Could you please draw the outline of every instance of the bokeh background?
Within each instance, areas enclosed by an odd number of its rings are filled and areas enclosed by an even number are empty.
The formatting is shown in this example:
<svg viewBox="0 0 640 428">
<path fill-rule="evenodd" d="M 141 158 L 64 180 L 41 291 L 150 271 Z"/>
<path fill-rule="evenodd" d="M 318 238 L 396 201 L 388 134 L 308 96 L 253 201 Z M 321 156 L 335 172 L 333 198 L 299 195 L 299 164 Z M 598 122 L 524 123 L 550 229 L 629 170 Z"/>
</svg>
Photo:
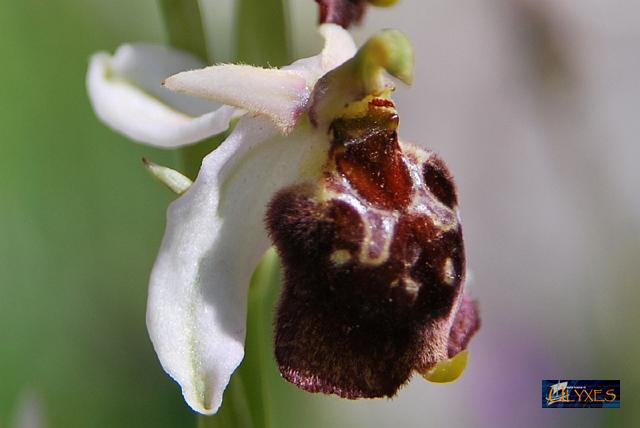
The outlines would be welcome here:
<svg viewBox="0 0 640 428">
<path fill-rule="evenodd" d="M 372 10 L 364 26 L 354 32 L 360 43 L 379 28 L 396 27 L 406 32 L 416 47 L 417 63 L 415 86 L 398 90 L 402 137 L 439 151 L 457 176 L 471 271 L 470 292 L 481 301 L 483 328 L 471 343 L 471 359 L 466 374 L 453 385 L 433 385 L 416 378 L 393 400 L 351 402 L 303 393 L 280 379 L 271 358 L 267 362 L 274 427 L 564 427 L 632 427 L 640 424 L 640 311 L 640 4 L 625 0 L 403 0 L 392 10 Z M 47 427 L 193 427 L 196 420 L 182 400 L 177 386 L 161 370 L 147 336 L 144 321 L 147 277 L 163 232 L 165 208 L 173 197 L 148 177 L 139 162 L 142 155 L 168 165 L 179 165 L 177 154 L 133 144 L 100 124 L 92 113 L 83 82 L 89 55 L 98 50 L 112 51 L 124 41 L 165 42 L 162 23 L 155 1 L 97 0 L 0 0 L 0 427 L 18 426 L 21 419 L 38 420 Z M 622 408 L 618 410 L 541 410 L 539 380 L 548 378 L 622 379 Z M 220 61 L 230 60 L 232 0 L 202 0 L 212 48 Z M 294 55 L 313 55 L 321 45 L 314 29 L 316 6 L 311 0 L 290 1 Z"/>
</svg>

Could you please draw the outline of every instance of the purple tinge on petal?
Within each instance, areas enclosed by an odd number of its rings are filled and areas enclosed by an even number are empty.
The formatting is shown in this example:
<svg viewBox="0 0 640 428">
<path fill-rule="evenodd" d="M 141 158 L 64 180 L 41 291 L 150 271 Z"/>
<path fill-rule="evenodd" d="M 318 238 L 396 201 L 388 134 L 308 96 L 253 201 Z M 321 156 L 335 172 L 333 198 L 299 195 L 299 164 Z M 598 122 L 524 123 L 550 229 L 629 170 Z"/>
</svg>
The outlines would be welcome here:
<svg viewBox="0 0 640 428">
<path fill-rule="evenodd" d="M 320 12 L 320 23 L 334 23 L 348 29 L 352 23 L 359 23 L 362 19 L 366 10 L 367 4 L 367 0 L 315 0 L 319 4 Z"/>
<path fill-rule="evenodd" d="M 461 303 L 456 315 L 450 332 L 448 344 L 448 357 L 451 358 L 466 348 L 472 336 L 477 332 L 480 327 L 481 323 L 479 316 L 478 302 L 469 298 L 464 294 Z"/>
<path fill-rule="evenodd" d="M 269 204 L 266 223 L 285 267 L 285 282 L 276 319 L 275 354 L 282 376 L 307 391 L 331 393 L 350 398 L 393 396 L 415 370 L 422 371 L 447 358 L 451 333 L 460 331 L 462 339 L 456 343 L 463 348 L 474 330 L 466 327 L 467 304 L 457 312 L 464 284 L 465 262 L 462 232 L 458 219 L 454 185 L 445 164 L 434 154 L 418 147 L 399 144 L 396 131 L 398 121 L 393 104 L 372 101 L 364 118 L 335 120 L 331 127 L 334 136 L 324 176 L 316 183 L 301 184 L 280 191 Z"/>
</svg>

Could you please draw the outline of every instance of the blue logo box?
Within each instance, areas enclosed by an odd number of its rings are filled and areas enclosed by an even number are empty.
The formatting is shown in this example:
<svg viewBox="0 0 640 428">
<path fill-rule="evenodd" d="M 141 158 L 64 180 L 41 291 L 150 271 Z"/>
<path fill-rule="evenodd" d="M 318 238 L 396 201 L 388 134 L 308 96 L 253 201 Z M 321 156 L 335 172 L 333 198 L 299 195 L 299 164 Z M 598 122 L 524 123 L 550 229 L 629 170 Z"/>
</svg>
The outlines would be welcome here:
<svg viewBox="0 0 640 428">
<path fill-rule="evenodd" d="M 621 397 L 620 386 L 620 380 L 542 380 L 542 408 L 620 408 L 620 401 Z"/>
</svg>

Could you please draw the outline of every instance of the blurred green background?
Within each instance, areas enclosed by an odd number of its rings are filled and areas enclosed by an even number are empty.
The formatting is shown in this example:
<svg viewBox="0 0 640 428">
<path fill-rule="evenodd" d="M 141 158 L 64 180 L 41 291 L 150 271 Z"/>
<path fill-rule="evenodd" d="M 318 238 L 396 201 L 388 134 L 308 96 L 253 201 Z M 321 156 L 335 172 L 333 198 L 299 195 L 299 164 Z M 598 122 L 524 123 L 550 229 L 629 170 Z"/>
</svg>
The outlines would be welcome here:
<svg viewBox="0 0 640 428">
<path fill-rule="evenodd" d="M 1 143 L 0 148 L 0 237 L 0 420 L 7 420 L 25 387 L 41 395 L 51 427 L 162 427 L 190 426 L 193 418 L 177 397 L 175 387 L 164 378 L 148 340 L 144 323 L 147 276 L 163 231 L 164 209 L 172 196 L 149 180 L 139 161 L 144 154 L 171 165 L 174 155 L 129 143 L 100 124 L 93 115 L 83 83 L 89 54 L 100 49 L 110 49 L 127 40 L 162 41 L 160 21 L 153 2 L 100 1 L 1 1 L 0 6 L 0 48 L 3 58 L 0 74 L 3 84 L 0 112 Z"/>
<path fill-rule="evenodd" d="M 373 11 L 367 25 L 355 33 L 359 42 L 378 28 L 390 26 L 405 29 L 418 46 L 417 88 L 398 92 L 405 136 L 440 150 L 452 165 L 460 183 L 470 259 L 474 269 L 473 292 L 482 301 L 484 327 L 472 346 L 472 361 L 465 377 L 454 385 L 439 388 L 416 380 L 395 401 L 351 402 L 306 394 L 280 380 L 272 359 L 267 360 L 275 426 L 387 426 L 393 422 L 406 426 L 635 426 L 639 419 L 638 369 L 640 200 L 637 146 L 639 108 L 637 47 L 640 39 L 637 9 L 575 7 L 579 12 L 533 10 L 525 0 L 451 3 L 405 1 L 393 11 Z M 139 162 L 143 155 L 165 165 L 179 166 L 177 154 L 133 144 L 100 124 L 91 111 L 83 83 L 89 55 L 98 50 L 112 51 L 124 41 L 165 42 L 159 12 L 154 1 L 42 0 L 0 1 L 0 376 L 0 426 L 8 425 L 26 390 L 38 395 L 49 427 L 193 427 L 196 422 L 174 383 L 162 372 L 145 331 L 146 282 L 164 229 L 164 211 L 173 196 L 149 178 Z M 622 378 L 622 410 L 580 413 L 539 410 L 539 379 L 553 377 Z M 296 0 L 291 10 L 296 56 L 313 53 L 320 43 L 314 38 L 315 2 Z M 217 10 L 231 11 L 233 1 L 204 1 L 209 24 L 228 22 Z M 218 59 L 229 60 L 229 40 L 220 24 L 220 38 L 210 33 Z M 512 114 L 525 100 L 536 107 L 515 118 Z M 592 61 L 578 40 L 600 52 Z M 541 155 L 545 170 L 526 170 Z M 536 116 L 532 130 L 512 131 Z M 518 71 L 511 73 L 507 59 L 513 52 Z M 513 46 L 512 30 L 523 38 Z M 548 213 L 543 204 L 557 205 Z"/>
</svg>

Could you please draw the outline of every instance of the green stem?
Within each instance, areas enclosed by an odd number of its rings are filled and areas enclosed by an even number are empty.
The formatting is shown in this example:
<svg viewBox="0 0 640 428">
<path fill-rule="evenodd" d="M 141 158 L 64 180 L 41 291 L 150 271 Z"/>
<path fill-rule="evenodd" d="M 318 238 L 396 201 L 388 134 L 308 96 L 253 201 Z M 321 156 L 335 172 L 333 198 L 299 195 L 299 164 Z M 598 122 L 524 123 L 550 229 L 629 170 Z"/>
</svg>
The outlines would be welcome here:
<svg viewBox="0 0 640 428">
<path fill-rule="evenodd" d="M 256 427 L 267 428 L 271 426 L 269 395 L 267 389 L 265 364 L 268 358 L 272 358 L 272 300 L 268 298 L 269 292 L 279 287 L 281 279 L 279 262 L 275 251 L 271 249 L 265 256 L 254 273 L 252 280 L 249 299 L 247 334 L 245 345 L 245 360 L 237 372 L 244 383 L 251 409 L 253 421 Z M 285 0 L 237 0 L 235 14 L 235 61 L 260 66 L 281 66 L 290 62 L 289 36 L 288 31 L 289 25 Z"/>
<path fill-rule="evenodd" d="M 168 36 L 170 45 L 178 49 L 189 51 L 203 60 L 208 60 L 206 40 L 199 7 L 197 0 L 159 0 L 161 10 Z"/>
<path fill-rule="evenodd" d="M 213 63 L 213 59 L 208 55 L 205 34 L 198 0 L 159 0 L 160 9 L 166 28 L 169 43 L 172 47 L 190 52 L 206 63 Z M 223 140 L 225 136 L 218 136 L 181 149 L 183 173 L 192 180 L 197 176 L 203 158 L 217 147 Z"/>
<path fill-rule="evenodd" d="M 273 247 L 265 255 L 253 274 L 249 296 L 247 334 L 245 342 L 245 359 L 238 372 L 239 378 L 242 380 L 248 401 L 251 405 L 250 412 L 255 428 L 269 428 L 271 424 L 271 406 L 266 374 L 268 370 L 266 366 L 267 359 L 272 358 L 271 344 L 272 340 L 272 309 L 269 305 L 270 301 L 267 297 L 270 291 L 279 287 L 280 281 L 280 267 L 278 257 Z"/>
<path fill-rule="evenodd" d="M 269 428 L 271 424 L 264 366 L 266 358 L 271 358 L 270 346 L 272 334 L 271 325 L 271 308 L 265 306 L 271 301 L 264 296 L 280 284 L 280 270 L 277 256 L 273 249 L 266 254 L 252 277 L 248 305 L 247 335 L 245 345 L 245 359 L 232 378 L 224 396 L 222 407 L 214 417 L 198 416 L 197 428 Z M 238 0 L 236 26 L 236 60 L 257 65 L 284 65 L 289 59 L 286 12 L 283 0 Z M 158 0 L 166 26 L 170 45 L 190 52 L 212 64 L 214 59 L 208 56 L 201 14 L 197 0 Z M 225 137 L 219 136 L 198 144 L 181 149 L 184 173 L 192 179 L 197 176 L 203 157 L 217 147 Z"/>
<path fill-rule="evenodd" d="M 269 66 L 282 66 L 290 62 L 288 24 L 286 0 L 237 0 L 235 29 L 236 51 L 236 61 L 254 65 Z"/>
</svg>

